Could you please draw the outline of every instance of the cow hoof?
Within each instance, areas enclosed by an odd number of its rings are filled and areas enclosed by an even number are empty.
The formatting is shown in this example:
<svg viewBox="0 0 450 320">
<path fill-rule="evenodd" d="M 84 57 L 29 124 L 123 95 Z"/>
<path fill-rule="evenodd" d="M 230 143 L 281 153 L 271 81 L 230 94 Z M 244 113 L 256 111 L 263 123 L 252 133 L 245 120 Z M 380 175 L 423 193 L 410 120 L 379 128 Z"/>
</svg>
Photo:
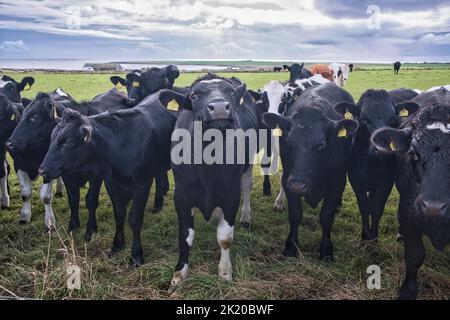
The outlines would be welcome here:
<svg viewBox="0 0 450 320">
<path fill-rule="evenodd" d="M 264 190 L 263 195 L 269 197 L 272 195 L 271 192 L 272 191 L 265 191 Z"/>
<path fill-rule="evenodd" d="M 186 263 L 183 268 L 181 270 L 177 271 L 174 272 L 172 280 L 170 285 L 169 292 L 173 292 L 179 284 L 187 278 L 188 272 L 188 267 Z"/>
<path fill-rule="evenodd" d="M 162 208 L 161 208 L 156 207 L 152 209 L 151 212 L 154 213 L 158 213 L 162 211 Z"/>
<path fill-rule="evenodd" d="M 219 272 L 219 276 L 226 281 L 232 281 L 232 272 L 230 271 L 225 271 L 223 272 Z"/>
<path fill-rule="evenodd" d="M 20 220 L 19 223 L 21 225 L 25 225 L 29 223 L 29 221 L 25 220 Z"/>
<path fill-rule="evenodd" d="M 241 226 L 245 229 L 249 229 L 250 225 L 250 222 L 241 222 Z"/>
<path fill-rule="evenodd" d="M 55 192 L 55 197 L 60 198 L 61 198 L 65 195 L 61 192 L 57 192 L 56 194 Z"/>
<path fill-rule="evenodd" d="M 131 267 L 136 268 L 140 267 L 143 263 L 144 265 L 144 261 L 143 257 L 131 257 L 129 262 Z"/>
<path fill-rule="evenodd" d="M 275 212 L 283 212 L 284 208 L 283 209 L 283 205 L 277 205 L 277 204 L 273 206 L 272 211 Z"/>
<path fill-rule="evenodd" d="M 320 260 L 326 263 L 330 263 L 333 262 L 333 255 L 331 254 L 326 254 L 324 255 L 320 254 Z"/>
<path fill-rule="evenodd" d="M 11 208 L 8 206 L 3 206 L 2 204 L 1 209 L 2 210 L 8 210 Z"/>
<path fill-rule="evenodd" d="M 85 243 L 86 242 L 90 242 L 92 239 L 92 237 L 96 231 L 97 230 L 90 230 L 92 231 L 87 231 L 84 236 Z"/>
<path fill-rule="evenodd" d="M 402 234 L 398 233 L 396 237 L 396 241 L 399 242 L 403 242 L 404 240 L 404 238 Z"/>
<path fill-rule="evenodd" d="M 299 253 L 298 247 L 292 244 L 286 244 L 283 253 L 286 257 L 298 257 Z"/>
<path fill-rule="evenodd" d="M 417 298 L 417 291 L 412 291 L 405 288 L 401 288 L 400 291 L 399 295 L 398 300 L 416 300 Z"/>
<path fill-rule="evenodd" d="M 54 226 L 51 225 L 49 226 L 44 227 L 44 232 L 50 234 L 54 233 L 56 230 Z"/>
<path fill-rule="evenodd" d="M 108 255 L 109 258 L 112 258 L 116 256 L 118 252 L 119 252 L 124 248 L 122 247 L 117 247 L 113 246 L 110 251 L 109 251 L 107 255 Z"/>
<path fill-rule="evenodd" d="M 78 230 L 80 228 L 80 224 L 79 222 L 77 223 L 69 223 L 68 231 L 70 232 Z"/>
</svg>

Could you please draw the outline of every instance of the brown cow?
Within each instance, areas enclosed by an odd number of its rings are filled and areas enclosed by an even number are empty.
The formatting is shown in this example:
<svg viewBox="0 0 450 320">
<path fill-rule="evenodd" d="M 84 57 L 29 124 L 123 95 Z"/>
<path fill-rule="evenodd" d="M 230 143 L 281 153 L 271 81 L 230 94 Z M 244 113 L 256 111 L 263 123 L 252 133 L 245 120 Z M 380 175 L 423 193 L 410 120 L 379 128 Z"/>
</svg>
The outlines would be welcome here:
<svg viewBox="0 0 450 320">
<path fill-rule="evenodd" d="M 331 81 L 333 81 L 333 70 L 329 69 L 328 66 L 321 64 L 315 64 L 310 68 L 310 72 L 314 75 L 315 74 L 320 74 L 325 78 Z"/>
</svg>

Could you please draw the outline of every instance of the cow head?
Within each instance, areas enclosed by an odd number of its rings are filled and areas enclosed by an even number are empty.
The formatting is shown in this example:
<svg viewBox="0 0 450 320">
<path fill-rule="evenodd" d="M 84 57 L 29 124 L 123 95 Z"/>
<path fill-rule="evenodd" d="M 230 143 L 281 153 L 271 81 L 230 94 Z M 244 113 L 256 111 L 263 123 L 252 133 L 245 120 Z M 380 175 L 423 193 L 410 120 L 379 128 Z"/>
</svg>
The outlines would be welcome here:
<svg viewBox="0 0 450 320">
<path fill-rule="evenodd" d="M 302 90 L 297 91 L 298 87 L 287 87 L 282 84 L 278 81 L 271 81 L 263 87 L 263 89 L 257 92 L 249 91 L 256 103 L 256 108 L 264 112 L 268 112 L 280 114 L 284 114 L 287 110 L 289 106 L 293 104 L 293 103 L 300 94 Z M 295 86 L 294 82 L 293 84 Z"/>
<path fill-rule="evenodd" d="M 241 107 L 242 100 L 246 90 L 246 86 L 244 83 L 237 86 L 229 79 L 220 77 L 213 74 L 210 74 L 198 79 L 192 84 L 189 95 L 188 108 L 192 110 L 194 115 L 194 120 L 203 122 L 205 128 L 217 128 L 219 129 L 232 128 L 232 124 L 235 118 L 235 109 Z"/>
<path fill-rule="evenodd" d="M 306 107 L 301 109 L 291 117 L 285 117 L 270 113 L 263 114 L 263 117 L 266 124 L 272 129 L 280 128 L 282 133 L 280 143 L 283 160 L 283 165 L 287 165 L 290 169 L 287 184 L 289 191 L 303 196 L 312 206 L 316 206 L 322 197 L 322 187 L 330 176 L 339 165 L 343 165 L 336 163 L 342 160 L 336 159 L 337 153 L 337 146 L 355 133 L 358 128 L 358 122 L 352 120 L 346 119 L 335 121 L 327 117 L 323 111 L 316 108 Z"/>
<path fill-rule="evenodd" d="M 287 70 L 291 73 L 290 74 L 289 82 L 294 82 L 297 80 L 305 79 L 311 77 L 312 73 L 308 71 L 308 70 L 304 68 L 304 63 L 301 64 L 295 63 L 290 66 L 286 65 L 283 65 L 283 69 Z"/>
<path fill-rule="evenodd" d="M 402 120 L 414 114 L 419 108 L 418 104 L 411 102 L 407 102 L 394 105 L 388 93 L 384 90 L 377 90 L 369 89 L 363 93 L 357 105 L 345 103 L 338 104 L 335 109 L 335 110 L 346 118 L 352 119 L 354 117 L 358 119 L 360 126 L 359 133 L 368 135 L 369 137 L 375 131 L 383 127 L 390 127 L 397 128 Z"/>
<path fill-rule="evenodd" d="M 3 145 L 10 136 L 16 127 L 20 119 L 21 114 L 17 107 L 5 96 L 0 94 L 0 144 Z"/>
<path fill-rule="evenodd" d="M 372 143 L 379 152 L 397 154 L 404 160 L 406 170 L 410 176 L 412 183 L 411 187 L 416 190 L 415 201 L 417 214 L 422 217 L 426 217 L 434 219 L 445 219 L 450 222 L 450 148 L 450 107 L 445 105 L 436 105 L 422 111 L 411 121 L 411 125 L 406 129 L 381 128 L 372 135 Z"/>
<path fill-rule="evenodd" d="M 175 80 L 180 74 L 179 70 L 175 65 L 170 65 L 163 68 L 158 68 L 154 67 L 145 71 L 135 70 L 131 73 L 127 74 L 125 79 L 118 76 L 114 76 L 110 78 L 111 82 L 116 86 L 120 83 L 121 86 L 125 86 L 127 90 L 130 106 L 135 106 L 146 97 L 164 88 L 168 89 L 172 88 Z"/>
<path fill-rule="evenodd" d="M 21 92 L 25 90 L 29 90 L 35 81 L 33 77 L 24 77 L 20 83 L 8 76 L 5 75 L 0 78 L 0 94 L 4 95 L 12 102 L 17 103 L 21 103 Z"/>
<path fill-rule="evenodd" d="M 49 181 L 66 173 L 70 174 L 78 171 L 95 156 L 96 144 L 92 138 L 93 128 L 88 117 L 82 115 L 78 112 L 70 109 L 65 109 L 61 120 L 54 129 L 51 135 L 51 143 L 49 149 L 38 172 L 44 177 L 44 181 Z"/>
<path fill-rule="evenodd" d="M 36 98 L 24 111 L 22 117 L 7 143 L 8 149 L 12 152 L 28 149 L 34 150 L 38 148 L 42 148 L 43 145 L 47 146 L 50 140 L 51 133 L 58 121 L 57 110 L 58 106 L 46 93 L 39 93 Z"/>
</svg>

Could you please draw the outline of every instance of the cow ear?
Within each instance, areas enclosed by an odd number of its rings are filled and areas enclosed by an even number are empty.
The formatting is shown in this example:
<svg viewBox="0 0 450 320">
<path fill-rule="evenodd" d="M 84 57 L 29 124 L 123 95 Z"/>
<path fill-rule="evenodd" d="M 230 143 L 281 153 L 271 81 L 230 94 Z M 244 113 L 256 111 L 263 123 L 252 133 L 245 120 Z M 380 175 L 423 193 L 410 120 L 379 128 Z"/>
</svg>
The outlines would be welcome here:
<svg viewBox="0 0 450 320">
<path fill-rule="evenodd" d="M 413 114 L 419 110 L 419 105 L 413 102 L 408 102 L 405 102 L 395 105 L 395 109 L 398 116 L 401 117 L 407 117 Z"/>
<path fill-rule="evenodd" d="M 304 64 L 303 62 L 300 66 L 301 70 L 302 68 L 303 70 Z"/>
<path fill-rule="evenodd" d="M 275 131 L 276 130 L 278 131 L 273 133 L 275 134 L 273 135 L 282 136 L 284 132 L 285 133 L 289 132 L 290 129 L 292 125 L 289 119 L 288 118 L 274 113 L 269 113 L 267 112 L 263 114 L 263 120 L 266 125 L 271 129 Z"/>
<path fill-rule="evenodd" d="M 123 86 L 126 86 L 126 80 L 119 76 L 112 76 L 111 75 L 110 80 L 116 87 L 117 88 L 119 88 Z"/>
<path fill-rule="evenodd" d="M 287 65 L 283 65 L 283 69 L 286 70 L 290 71 L 292 69 Z"/>
<path fill-rule="evenodd" d="M 178 76 L 179 78 L 180 72 L 177 66 L 173 65 L 169 65 L 168 67 L 167 65 L 166 76 L 169 81 L 169 84 L 172 86 L 176 78 L 177 80 Z"/>
<path fill-rule="evenodd" d="M 243 99 L 246 92 L 247 92 L 246 88 L 246 84 L 241 84 L 240 86 L 235 89 L 236 93 L 235 99 L 236 97 L 236 103 L 239 105 L 243 103 Z"/>
<path fill-rule="evenodd" d="M 21 98 L 21 102 L 24 108 L 28 106 L 32 101 L 32 100 L 25 98 Z"/>
<path fill-rule="evenodd" d="M 34 84 L 35 80 L 33 77 L 26 77 L 22 79 L 21 83 L 18 84 L 18 88 L 19 92 L 26 90 L 24 91 L 26 91 L 30 90 L 32 85 Z"/>
<path fill-rule="evenodd" d="M 377 130 L 372 134 L 371 139 L 371 143 L 375 148 L 378 151 L 385 153 L 391 153 L 396 152 L 405 153 L 410 147 L 410 140 L 408 132 L 405 130 L 390 128 L 385 127 Z"/>
<path fill-rule="evenodd" d="M 185 109 L 189 109 L 189 106 L 188 99 L 183 95 L 168 89 L 163 89 L 158 92 L 158 98 L 161 104 L 169 110 L 174 111 L 178 111 L 183 108 Z"/>
<path fill-rule="evenodd" d="M 355 117 L 359 117 L 360 113 L 360 111 L 358 107 L 354 104 L 346 102 L 342 102 L 337 104 L 334 108 L 336 112 L 340 114 L 346 119 L 352 120 Z"/>
<path fill-rule="evenodd" d="M 248 92 L 252 97 L 254 101 L 256 101 L 260 100 L 262 95 L 261 92 L 256 92 L 250 89 L 249 88 Z"/>
<path fill-rule="evenodd" d="M 346 138 L 351 136 L 355 134 L 357 131 L 359 127 L 359 123 L 357 121 L 348 119 L 344 119 L 339 121 L 335 121 L 335 128 L 334 132 L 338 138 Z"/>
<path fill-rule="evenodd" d="M 85 124 L 80 127 L 80 133 L 82 140 L 84 143 L 88 143 L 90 141 L 92 134 L 92 126 L 88 125 L 89 124 Z"/>
</svg>

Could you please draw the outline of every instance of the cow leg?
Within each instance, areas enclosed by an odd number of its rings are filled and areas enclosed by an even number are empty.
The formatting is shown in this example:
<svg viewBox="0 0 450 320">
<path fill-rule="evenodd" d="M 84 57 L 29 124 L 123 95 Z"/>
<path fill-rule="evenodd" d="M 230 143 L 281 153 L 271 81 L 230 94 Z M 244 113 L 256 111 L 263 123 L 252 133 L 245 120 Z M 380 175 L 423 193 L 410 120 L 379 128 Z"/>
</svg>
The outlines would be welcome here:
<svg viewBox="0 0 450 320">
<path fill-rule="evenodd" d="M 195 233 L 194 228 L 194 209 L 190 208 L 185 202 L 181 195 L 175 194 L 174 199 L 178 220 L 179 232 L 178 236 L 179 244 L 179 257 L 171 282 L 171 288 L 175 287 L 187 278 L 188 272 L 188 264 L 189 252 L 191 247 L 193 243 Z"/>
<path fill-rule="evenodd" d="M 66 183 L 67 195 L 71 213 L 68 230 L 71 231 L 77 230 L 80 227 L 79 212 L 80 189 L 78 184 L 71 181 L 70 178 L 65 177 Z"/>
<path fill-rule="evenodd" d="M 0 205 L 2 210 L 10 207 L 10 199 L 8 191 L 8 173 L 9 175 L 8 169 L 8 165 L 6 161 L 5 160 L 1 169 L 0 167 L 1 172 L 0 173 L 1 178 L 0 179 Z"/>
<path fill-rule="evenodd" d="M 272 210 L 275 212 L 282 212 L 284 209 L 284 204 L 285 192 L 283 186 L 281 182 L 282 176 L 280 179 L 280 190 L 278 195 L 275 201 L 275 203 Z"/>
<path fill-rule="evenodd" d="M 53 183 L 54 179 L 48 183 L 44 183 L 41 188 L 40 193 L 40 198 L 44 205 L 45 213 L 45 222 L 46 230 L 50 232 L 51 231 L 55 230 L 56 223 L 54 213 L 52 208 L 53 192 Z"/>
<path fill-rule="evenodd" d="M 361 242 L 364 242 L 370 240 L 370 224 L 369 217 L 370 213 L 369 204 L 369 199 L 365 190 L 355 187 L 354 192 L 356 196 L 359 209 L 361 217 L 362 223 Z"/>
<path fill-rule="evenodd" d="M 55 197 L 63 197 L 65 186 L 62 178 L 60 176 L 56 181 L 56 188 Z"/>
<path fill-rule="evenodd" d="M 86 195 L 85 200 L 86 206 L 88 210 L 88 219 L 85 236 L 85 241 L 90 241 L 93 235 L 97 230 L 96 211 L 98 207 L 99 201 L 99 196 L 102 183 L 102 179 L 97 177 L 89 179 L 89 189 Z"/>
<path fill-rule="evenodd" d="M 165 181 L 164 182 L 166 176 L 167 179 L 167 174 L 165 171 L 164 173 L 160 172 L 162 173 L 156 175 L 155 180 L 155 193 L 154 206 L 152 210 L 152 213 L 157 213 L 161 211 L 163 206 L 164 198 L 164 191 L 165 185 L 164 187 Z"/>
<path fill-rule="evenodd" d="M 163 175 L 163 188 L 162 190 L 163 196 L 167 196 L 168 192 L 170 188 L 170 185 L 168 177 L 168 171 L 166 171 Z"/>
<path fill-rule="evenodd" d="M 230 258 L 230 249 L 233 241 L 234 231 L 234 220 L 229 215 L 225 216 L 224 212 L 220 208 L 220 218 L 219 223 L 217 227 L 217 240 L 221 249 L 221 256 L 218 268 L 218 272 L 219 276 L 228 281 L 232 281 L 232 266 Z"/>
<path fill-rule="evenodd" d="M 32 193 L 32 182 L 28 174 L 22 170 L 18 170 L 17 173 L 21 191 L 21 196 L 23 204 L 20 214 L 20 223 L 23 224 L 29 223 L 31 219 L 31 201 L 30 201 Z"/>
<path fill-rule="evenodd" d="M 324 199 L 319 218 L 322 229 L 322 237 L 320 247 L 320 259 L 326 261 L 333 261 L 333 245 L 331 239 L 331 229 L 334 219 L 338 204 L 344 190 L 346 182 L 345 174 L 341 179 L 335 180 L 337 184 L 331 183 L 332 187 Z"/>
<path fill-rule="evenodd" d="M 378 237 L 379 226 L 380 220 L 384 212 L 386 202 L 390 194 L 392 189 L 393 183 L 389 183 L 381 184 L 379 189 L 377 188 L 373 201 L 371 213 L 371 239 L 376 240 Z"/>
<path fill-rule="evenodd" d="M 285 243 L 284 255 L 291 257 L 297 257 L 299 253 L 298 233 L 298 229 L 300 224 L 303 217 L 303 209 L 300 196 L 299 196 L 288 191 L 286 194 L 288 202 L 288 206 L 289 226 L 290 228 L 288 237 Z"/>
<path fill-rule="evenodd" d="M 127 205 L 131 199 L 131 194 L 127 190 L 123 189 L 116 185 L 112 182 L 113 185 L 108 185 L 107 188 L 109 194 L 113 205 L 114 210 L 114 214 L 116 226 L 115 234 L 111 250 L 111 256 L 123 249 L 125 241 L 124 230 L 124 221 L 125 223 Z"/>
<path fill-rule="evenodd" d="M 406 275 L 403 283 L 401 287 L 399 295 L 399 299 L 406 300 L 412 300 L 416 299 L 418 290 L 417 279 L 418 271 L 423 263 L 425 258 L 425 251 L 422 239 L 422 234 L 418 231 L 410 227 L 407 227 L 404 234 L 405 242 L 405 253 Z"/>
<path fill-rule="evenodd" d="M 149 180 L 149 182 L 138 189 L 135 193 L 133 197 L 133 204 L 129 214 L 128 221 L 132 231 L 133 237 L 131 252 L 131 257 L 130 264 L 136 267 L 140 266 L 144 263 L 144 259 L 143 250 L 141 242 L 141 231 L 143 223 L 145 209 L 149 195 L 150 190 L 153 178 Z"/>
<path fill-rule="evenodd" d="M 253 167 L 251 164 L 248 169 L 243 174 L 241 177 L 241 191 L 243 194 L 243 204 L 241 210 L 241 217 L 240 222 L 244 228 L 248 228 L 250 226 L 251 216 L 250 196 L 253 183 Z"/>
</svg>

